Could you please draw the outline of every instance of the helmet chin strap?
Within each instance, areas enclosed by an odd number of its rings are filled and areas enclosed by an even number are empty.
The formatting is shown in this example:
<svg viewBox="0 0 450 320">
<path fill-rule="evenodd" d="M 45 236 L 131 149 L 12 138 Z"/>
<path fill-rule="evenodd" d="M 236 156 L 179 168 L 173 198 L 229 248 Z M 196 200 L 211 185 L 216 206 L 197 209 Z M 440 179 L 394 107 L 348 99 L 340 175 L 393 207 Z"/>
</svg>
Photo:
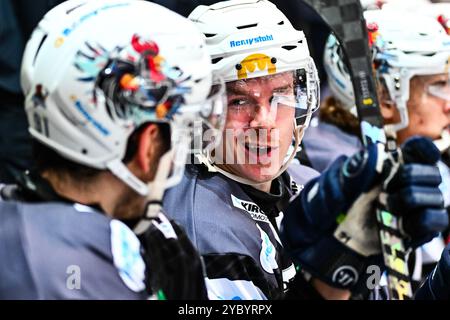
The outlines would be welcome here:
<svg viewBox="0 0 450 320">
<path fill-rule="evenodd" d="M 106 163 L 107 169 L 122 181 L 135 191 L 142 196 L 146 196 L 149 191 L 147 186 L 133 174 L 129 170 L 125 165 L 120 159 L 115 159 Z"/>
<path fill-rule="evenodd" d="M 249 179 L 244 178 L 231 173 L 217 166 L 211 159 L 209 150 L 206 155 L 202 154 L 197 154 L 196 156 L 202 164 L 203 163 L 207 168 L 209 172 L 218 172 L 231 179 L 239 183 L 248 185 L 253 186 L 257 186 L 266 183 L 275 179 L 281 175 L 288 167 L 294 158 L 296 154 L 304 134 L 305 128 L 308 126 L 297 126 L 294 130 L 294 136 L 295 142 L 293 151 L 288 159 L 282 167 L 281 167 L 276 175 L 265 181 L 261 182 L 256 182 Z"/>
<path fill-rule="evenodd" d="M 448 129 L 445 129 L 442 133 L 440 139 L 434 140 L 434 143 L 441 153 L 448 149 L 450 146 L 450 133 Z"/>
<path fill-rule="evenodd" d="M 409 126 L 409 121 L 408 110 L 407 108 L 406 101 L 402 100 L 395 100 L 395 106 L 397 109 L 399 113 L 400 117 L 400 122 L 392 124 L 388 124 L 384 126 L 385 131 L 391 133 L 395 133 Z"/>
<path fill-rule="evenodd" d="M 151 224 L 153 219 L 157 217 L 161 211 L 162 207 L 162 201 L 166 187 L 166 183 L 171 170 L 172 159 L 174 155 L 175 150 L 173 148 L 168 151 L 160 158 L 158 166 L 154 180 L 148 184 L 148 190 L 147 201 L 148 201 L 145 214 L 135 227 L 133 231 L 138 235 L 145 233 L 145 232 Z"/>
</svg>

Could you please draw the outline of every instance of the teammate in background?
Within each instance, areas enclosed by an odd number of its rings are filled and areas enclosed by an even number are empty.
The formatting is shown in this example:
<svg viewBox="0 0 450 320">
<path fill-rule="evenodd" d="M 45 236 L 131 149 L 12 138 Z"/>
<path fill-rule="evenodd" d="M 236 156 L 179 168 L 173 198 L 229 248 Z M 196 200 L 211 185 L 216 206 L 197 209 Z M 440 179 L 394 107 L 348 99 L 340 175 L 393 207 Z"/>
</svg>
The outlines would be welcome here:
<svg viewBox="0 0 450 320">
<path fill-rule="evenodd" d="M 435 140 L 442 138 L 442 134 L 449 125 L 449 106 L 446 94 L 448 73 L 445 68 L 450 54 L 449 38 L 437 22 L 430 18 L 415 15 L 383 10 L 365 11 L 365 16 L 370 30 L 371 44 L 374 54 L 374 65 L 376 69 L 376 75 L 380 89 L 380 101 L 382 108 L 382 114 L 390 130 L 397 133 L 397 142 L 402 143 L 410 136 L 420 134 Z M 332 96 L 323 102 L 318 126 L 310 128 L 305 136 L 304 142 L 307 155 L 316 170 L 322 171 L 341 154 L 351 155 L 362 146 L 359 142 L 359 123 L 357 118 L 352 85 L 339 44 L 334 36 L 330 34 L 324 54 L 324 63 L 327 73 L 328 83 Z M 318 139 L 325 140 L 321 146 L 316 143 Z M 429 112 L 429 103 L 436 112 Z M 419 25 L 413 22 L 419 20 L 423 22 Z"/>
<path fill-rule="evenodd" d="M 380 92 L 381 111 L 385 121 L 387 130 L 396 134 L 398 144 L 402 143 L 407 139 L 415 135 L 422 135 L 436 141 L 436 145 L 443 151 L 449 146 L 450 140 L 448 129 L 450 122 L 450 89 L 448 67 L 448 60 L 450 56 L 450 38 L 435 19 L 414 14 L 382 9 L 364 12 L 368 25 L 371 45 L 374 55 L 375 74 Z M 324 54 L 324 63 L 328 78 L 328 83 L 332 96 L 325 100 L 321 109 L 318 124 L 309 129 L 303 141 L 302 159 L 308 159 L 311 166 L 318 170 L 322 171 L 341 155 L 350 155 L 361 147 L 359 122 L 357 118 L 352 85 L 340 47 L 334 36 L 330 34 Z M 422 279 L 422 275 L 430 272 L 439 258 L 444 247 L 443 238 L 437 238 L 420 250 L 416 250 L 415 259 L 411 259 L 413 271 L 412 275 L 417 286 Z M 447 166 L 440 162 L 439 167 L 443 181 L 440 187 L 443 193 L 446 207 L 450 205 L 450 174 Z"/>
<path fill-rule="evenodd" d="M 199 6 L 189 16 L 205 35 L 215 74 L 223 77 L 226 83 L 228 111 L 222 142 L 218 147 L 199 156 L 201 164 L 189 166 L 181 183 L 166 193 L 164 204 L 171 216 L 186 228 L 188 235 L 203 256 L 206 268 L 208 294 L 211 299 L 246 299 L 313 298 L 347 299 L 363 291 L 365 267 L 381 260 L 376 230 L 370 230 L 368 249 L 362 253 L 358 248 L 366 246 L 366 238 L 357 232 L 367 231 L 353 219 L 345 219 L 344 213 L 351 211 L 352 216 L 362 215 L 364 221 L 370 218 L 370 205 L 377 190 L 369 194 L 364 193 L 377 187 L 392 173 L 397 183 L 392 185 L 391 192 L 396 195 L 404 188 L 411 191 L 411 199 L 400 196 L 391 200 L 396 212 L 413 212 L 428 221 L 431 216 L 446 216 L 441 209 L 442 196 L 437 188 L 440 181 L 439 173 L 433 165 L 440 156 L 431 142 L 420 138 L 409 142 L 405 147 L 411 165 L 405 165 L 406 174 L 394 174 L 387 155 L 376 145 L 346 161 L 340 159 L 331 170 L 306 185 L 307 193 L 298 191 L 315 174 L 303 166 L 290 167 L 297 184 L 286 171 L 308 126 L 312 114 L 318 105 L 318 81 L 314 64 L 309 55 L 307 43 L 303 33 L 294 29 L 283 13 L 267 0 L 250 0 L 245 1 L 223 1 L 210 6 Z M 427 240 L 448 223 L 444 220 L 430 227 L 403 216 L 410 241 L 420 243 Z M 333 238 L 337 218 L 349 229 L 348 236 L 357 248 L 347 246 L 342 238 Z M 341 268 L 353 264 L 356 277 L 345 282 L 339 277 Z M 290 255 L 281 242 L 279 229 L 284 212 L 289 214 L 281 232 Z M 431 180 L 423 181 L 420 176 L 425 172 Z M 430 159 L 420 157 L 421 151 L 428 154 Z M 300 264 L 295 267 L 291 260 L 291 256 Z M 308 260 L 320 256 L 322 260 Z M 419 170 L 407 171 L 411 167 Z M 423 192 L 429 195 L 425 200 Z"/>
<path fill-rule="evenodd" d="M 143 1 L 91 1 L 69 0 L 49 11 L 33 33 L 27 45 L 22 66 L 21 82 L 26 96 L 26 110 L 34 143 L 35 170 L 25 173 L 19 185 L 1 185 L 0 264 L 0 299 L 146 299 L 151 297 L 174 299 L 203 299 L 206 295 L 200 258 L 182 230 L 163 215 L 160 204 L 164 190 L 177 182 L 182 175 L 190 139 L 192 122 L 197 119 L 219 130 L 222 98 L 220 93 L 210 96 L 212 85 L 211 63 L 201 35 L 189 20 L 161 6 Z M 134 228 L 139 238 L 128 227 Z"/>
<path fill-rule="evenodd" d="M 384 10 L 391 10 L 395 12 L 408 12 L 428 16 L 437 20 L 442 26 L 446 32 L 446 33 L 450 35 L 450 3 L 443 1 L 431 1 L 431 3 L 427 2 L 419 4 L 410 3 L 409 1 L 392 1 L 382 6 Z M 450 167 L 450 128 L 448 128 L 442 133 L 442 138 L 435 141 L 442 153 L 442 162 L 448 167 Z M 444 178 L 444 175 L 450 175 L 450 169 L 444 167 L 441 162 L 440 167 Z M 446 243 L 450 243 L 450 230 L 448 230 L 442 234 Z M 442 192 L 446 192 L 447 197 L 446 200 L 450 199 L 450 188 L 448 187 Z M 447 211 L 450 211 L 449 206 Z"/>
</svg>

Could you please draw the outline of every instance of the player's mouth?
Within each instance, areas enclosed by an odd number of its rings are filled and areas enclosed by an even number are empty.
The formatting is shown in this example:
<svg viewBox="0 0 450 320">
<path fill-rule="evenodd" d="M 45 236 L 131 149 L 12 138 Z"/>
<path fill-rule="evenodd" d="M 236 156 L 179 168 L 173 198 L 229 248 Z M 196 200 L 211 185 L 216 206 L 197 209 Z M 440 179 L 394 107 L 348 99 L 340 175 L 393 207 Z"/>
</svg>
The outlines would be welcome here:
<svg viewBox="0 0 450 320">
<path fill-rule="evenodd" d="M 277 149 L 278 151 L 278 146 L 268 145 L 263 145 L 246 142 L 244 145 L 245 152 L 250 164 L 269 164 L 270 161 L 272 156 Z"/>
</svg>

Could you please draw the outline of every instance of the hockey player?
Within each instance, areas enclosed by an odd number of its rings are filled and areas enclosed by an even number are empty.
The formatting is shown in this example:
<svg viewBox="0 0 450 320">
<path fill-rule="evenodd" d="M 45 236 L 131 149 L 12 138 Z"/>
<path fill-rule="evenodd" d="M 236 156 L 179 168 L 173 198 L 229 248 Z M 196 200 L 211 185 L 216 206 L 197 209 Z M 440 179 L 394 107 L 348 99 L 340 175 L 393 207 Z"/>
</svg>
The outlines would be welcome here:
<svg viewBox="0 0 450 320">
<path fill-rule="evenodd" d="M 414 135 L 423 135 L 435 140 L 444 139 L 437 144 L 443 149 L 450 144 L 446 129 L 450 122 L 449 116 L 448 79 L 447 61 L 450 55 L 450 38 L 434 19 L 409 13 L 402 13 L 384 9 L 380 10 L 365 11 L 365 15 L 369 30 L 371 46 L 374 53 L 374 63 L 377 79 L 380 89 L 380 100 L 383 117 L 388 125 L 386 129 L 396 134 L 398 143 L 402 143 L 408 138 Z M 332 95 L 325 101 L 321 109 L 319 125 L 311 127 L 305 135 L 304 143 L 307 155 L 316 170 L 322 171 L 341 154 L 351 155 L 360 148 L 359 137 L 359 123 L 357 119 L 352 86 L 339 44 L 334 36 L 330 34 L 324 54 L 324 65 L 327 72 L 328 85 Z M 317 140 L 325 140 L 322 145 L 317 144 Z M 422 22 L 417 25 L 417 19 Z"/>
<path fill-rule="evenodd" d="M 269 299 L 285 297 L 292 298 L 349 298 L 353 282 L 346 287 L 328 280 L 324 265 L 316 270 L 315 281 L 307 281 L 303 273 L 298 273 L 282 245 L 278 229 L 285 209 L 303 186 L 315 173 L 302 166 L 291 169 L 295 174 L 297 185 L 285 170 L 294 156 L 303 134 L 318 103 L 318 81 L 314 64 L 309 55 L 306 39 L 301 31 L 295 30 L 285 16 L 270 2 L 262 0 L 220 2 L 210 6 L 199 6 L 189 16 L 205 34 L 215 73 L 223 77 L 227 88 L 228 113 L 221 145 L 201 156 L 202 164 L 189 166 L 181 183 L 166 193 L 164 204 L 171 216 L 185 227 L 189 236 L 202 255 L 206 268 L 208 294 L 211 299 Z M 363 194 L 364 188 L 354 189 L 353 180 L 341 182 L 340 174 L 351 168 L 341 161 L 337 163 L 333 171 L 319 178 L 318 193 L 322 202 L 330 206 L 347 210 L 357 198 L 369 199 Z M 408 198 L 404 207 L 411 208 L 417 205 L 424 208 L 426 215 L 429 207 L 436 208 L 438 216 L 441 197 L 437 185 L 435 168 L 424 163 L 423 168 L 433 177 L 424 185 L 434 201 L 425 203 L 415 187 L 424 183 L 414 174 L 399 179 L 401 183 L 393 188 L 393 193 L 401 187 L 411 187 L 413 198 L 420 196 L 416 203 Z M 330 232 L 336 219 L 336 212 L 324 211 L 317 204 L 304 210 L 303 203 L 294 200 L 294 206 L 289 209 L 291 220 L 310 215 L 315 225 L 303 225 L 320 239 L 321 216 L 326 231 Z M 358 155 L 347 162 L 356 166 L 355 171 L 367 174 L 366 186 L 371 188 L 381 183 L 386 176 L 376 172 L 376 163 L 383 164 L 386 154 L 375 148 L 370 150 L 370 162 L 358 161 Z M 307 264 L 308 260 L 299 258 L 295 249 L 306 250 L 306 246 L 299 249 L 289 236 L 296 231 L 285 228 L 286 240 L 293 257 L 298 261 Z M 415 143 L 417 150 L 433 154 L 434 146 L 421 139 Z M 413 224 L 426 237 L 435 232 L 419 224 Z M 319 254 L 327 256 L 333 253 L 325 246 Z M 292 227 L 303 233 L 303 228 L 294 220 Z M 411 162 L 425 162 L 412 155 Z M 366 208 L 360 208 L 354 212 L 366 213 Z M 334 197 L 349 192 L 349 197 Z M 328 268 L 343 266 L 336 263 Z M 417 233 L 411 237 L 418 241 Z M 339 251 L 344 257 L 347 252 Z M 432 157 L 430 163 L 437 160 Z"/>
<path fill-rule="evenodd" d="M 374 55 L 375 74 L 380 90 L 381 111 L 387 125 L 387 130 L 397 135 L 398 144 L 415 135 L 423 135 L 434 140 L 442 152 L 450 145 L 448 130 L 450 122 L 450 91 L 448 67 L 448 60 L 450 56 L 450 38 L 436 20 L 422 15 L 382 9 L 364 12 L 370 31 L 370 40 Z M 359 128 L 354 102 L 352 84 L 344 62 L 343 55 L 336 39 L 331 35 L 328 40 L 324 54 L 324 63 L 332 96 L 325 101 L 320 113 L 318 124 L 309 129 L 303 142 L 302 158 L 306 158 L 315 169 L 322 171 L 341 155 L 350 155 L 361 147 Z M 443 238 L 437 238 L 420 250 L 416 250 L 413 261 L 415 261 L 412 275 L 416 286 L 422 279 L 422 274 L 428 274 L 438 260 L 444 247 Z M 450 177 L 449 168 L 442 162 L 438 163 L 443 182 L 440 186 L 444 196 L 446 206 L 450 205 Z"/>
<path fill-rule="evenodd" d="M 211 64 L 201 35 L 189 20 L 156 4 L 143 1 L 87 1 L 70 0 L 56 7 L 45 15 L 28 42 L 23 60 L 21 81 L 25 93 L 30 132 L 34 140 L 34 159 L 37 167 L 24 175 L 17 185 L 2 186 L 0 206 L 0 299 L 146 299 L 151 296 L 172 299 L 201 299 L 206 297 L 200 258 L 182 230 L 165 217 L 160 206 L 163 191 L 178 181 L 183 170 L 191 133 L 188 129 L 194 119 L 201 119 L 212 128 L 220 124 L 220 93 L 209 97 L 212 86 Z M 133 228 L 139 239 L 123 222 Z"/>
<path fill-rule="evenodd" d="M 293 264 L 283 253 L 276 229 L 281 210 L 308 179 L 317 175 L 314 170 L 302 166 L 301 180 L 294 181 L 285 171 L 293 157 L 318 100 L 318 80 L 314 64 L 309 55 L 306 40 L 302 32 L 295 30 L 287 19 L 274 5 L 267 1 L 224 1 L 209 7 L 200 5 L 188 17 L 196 22 L 206 36 L 216 75 L 222 76 L 227 83 L 228 114 L 222 144 L 201 157 L 202 164 L 189 166 L 180 185 L 165 195 L 164 205 L 176 221 L 182 224 L 203 256 L 206 267 L 209 297 L 213 299 L 258 299 L 279 297 L 283 292 L 283 288 L 296 273 Z"/>
</svg>

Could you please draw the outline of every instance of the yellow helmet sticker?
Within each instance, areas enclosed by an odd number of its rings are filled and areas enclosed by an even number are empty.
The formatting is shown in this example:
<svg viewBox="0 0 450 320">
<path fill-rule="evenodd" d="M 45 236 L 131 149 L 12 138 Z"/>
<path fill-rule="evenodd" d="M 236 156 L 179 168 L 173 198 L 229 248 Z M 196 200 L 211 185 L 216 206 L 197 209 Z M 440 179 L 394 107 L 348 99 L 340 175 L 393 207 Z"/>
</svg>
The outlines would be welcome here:
<svg viewBox="0 0 450 320">
<path fill-rule="evenodd" d="M 276 73 L 276 66 L 272 62 L 270 57 L 264 54 L 257 53 L 248 56 L 243 60 L 242 60 L 240 64 L 240 68 L 238 68 L 238 79 L 245 79 L 248 77 L 248 73 L 254 73 L 257 67 L 261 71 L 267 70 L 268 74 Z"/>
</svg>

